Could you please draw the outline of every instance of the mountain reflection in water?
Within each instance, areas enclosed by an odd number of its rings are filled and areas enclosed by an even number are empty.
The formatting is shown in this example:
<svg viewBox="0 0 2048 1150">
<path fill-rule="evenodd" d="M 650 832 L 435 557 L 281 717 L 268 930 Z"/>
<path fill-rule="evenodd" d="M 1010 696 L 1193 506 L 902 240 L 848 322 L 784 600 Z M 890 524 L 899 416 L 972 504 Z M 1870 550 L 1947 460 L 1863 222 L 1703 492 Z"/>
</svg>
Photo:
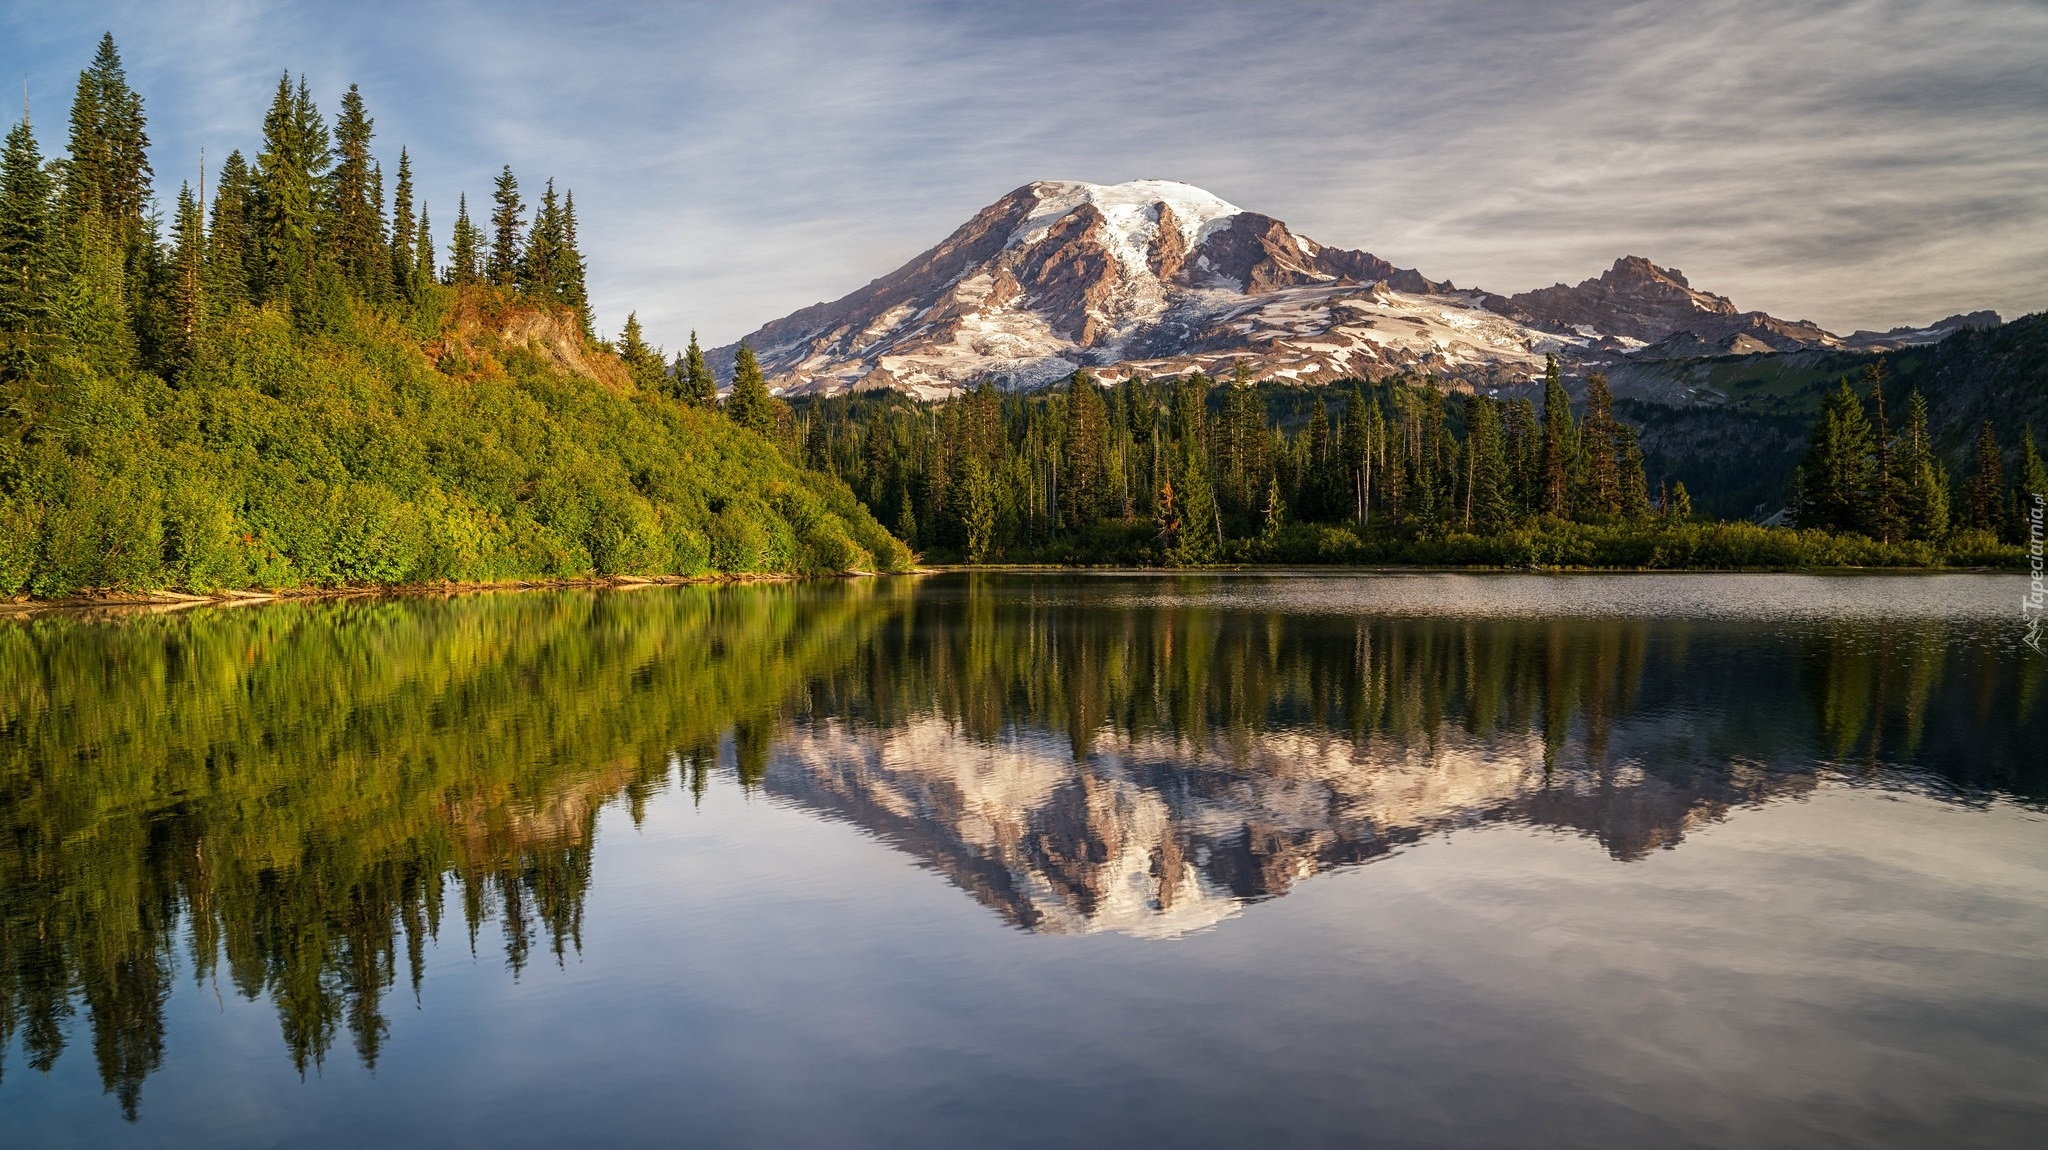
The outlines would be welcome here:
<svg viewBox="0 0 2048 1150">
<path fill-rule="evenodd" d="M 934 579 L 379 599 L 97 617 L 51 614 L 0 621 L 0 1048 L 41 1072 L 86 1034 L 104 1086 L 134 1118 L 145 1079 L 165 1061 L 166 1004 L 181 978 L 273 1004 L 289 1059 L 303 1075 L 344 1040 L 373 1067 L 388 1036 L 387 997 L 420 997 L 430 943 L 458 918 L 474 949 L 490 936 L 515 975 L 541 950 L 558 961 L 580 947 L 600 808 L 620 802 L 636 821 L 661 792 L 733 785 L 857 826 L 915 858 L 1021 929 L 1172 937 L 1209 926 L 1322 870 L 1368 861 L 1447 828 L 1505 820 L 1584 837 L 1621 864 L 1682 845 L 1696 826 L 1836 780 L 1915 790 L 1959 803 L 2048 800 L 2040 661 L 2015 650 L 1999 583 L 1924 584 L 1957 603 L 1905 615 L 1739 611 L 1678 618 L 1446 613 L 1423 581 L 956 576 Z M 1618 598 L 1645 585 L 1609 579 Z"/>
</svg>

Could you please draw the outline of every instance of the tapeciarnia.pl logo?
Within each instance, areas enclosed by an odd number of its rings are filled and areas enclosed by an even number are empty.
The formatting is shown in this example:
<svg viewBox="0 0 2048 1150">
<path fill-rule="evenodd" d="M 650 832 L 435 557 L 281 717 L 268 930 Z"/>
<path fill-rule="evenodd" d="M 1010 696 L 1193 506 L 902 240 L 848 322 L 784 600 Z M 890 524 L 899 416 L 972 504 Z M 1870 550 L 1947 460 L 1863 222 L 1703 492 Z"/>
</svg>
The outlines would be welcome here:
<svg viewBox="0 0 2048 1150">
<path fill-rule="evenodd" d="M 2031 579 L 2028 593 L 2023 597 L 2023 617 L 2026 622 L 2025 642 L 2038 653 L 2048 654 L 2043 647 L 2042 622 L 2044 607 L 2048 607 L 2048 587 L 2044 587 L 2044 514 L 2048 514 L 2048 496 L 2035 492 L 2028 514 Z"/>
</svg>

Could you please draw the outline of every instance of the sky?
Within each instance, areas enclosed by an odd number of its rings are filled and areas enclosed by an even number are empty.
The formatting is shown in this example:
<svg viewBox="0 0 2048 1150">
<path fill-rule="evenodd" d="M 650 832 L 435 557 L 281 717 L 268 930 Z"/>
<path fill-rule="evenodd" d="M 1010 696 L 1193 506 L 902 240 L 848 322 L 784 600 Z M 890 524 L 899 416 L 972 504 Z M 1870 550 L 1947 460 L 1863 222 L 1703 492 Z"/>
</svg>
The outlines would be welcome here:
<svg viewBox="0 0 2048 1150">
<path fill-rule="evenodd" d="M 2010 319 L 2048 307 L 2048 3 L 1974 0 L 1910 3 L 1739 0 L 1626 3 L 770 3 L 741 4 L 390 2 L 50 3 L 0 0 L 0 77 L 25 82 L 45 152 L 61 151 L 69 96 L 102 31 L 112 31 L 147 112 L 159 196 L 239 148 L 252 157 L 280 70 L 303 73 L 330 116 L 349 82 L 361 84 L 388 175 L 407 146 L 444 252 L 458 192 L 484 203 L 500 165 L 510 163 L 531 200 L 550 175 L 575 193 L 599 326 L 611 332 L 635 309 L 652 340 L 677 349 L 694 329 L 713 347 L 804 305 L 835 298 L 901 265 L 1010 190 L 1037 179 L 1188 181 L 1328 245 L 1363 249 L 1429 276 L 1506 293 L 1596 276 L 1622 254 L 1644 255 L 1743 306 L 1845 332 L 1915 324 L 1988 307 Z"/>
</svg>

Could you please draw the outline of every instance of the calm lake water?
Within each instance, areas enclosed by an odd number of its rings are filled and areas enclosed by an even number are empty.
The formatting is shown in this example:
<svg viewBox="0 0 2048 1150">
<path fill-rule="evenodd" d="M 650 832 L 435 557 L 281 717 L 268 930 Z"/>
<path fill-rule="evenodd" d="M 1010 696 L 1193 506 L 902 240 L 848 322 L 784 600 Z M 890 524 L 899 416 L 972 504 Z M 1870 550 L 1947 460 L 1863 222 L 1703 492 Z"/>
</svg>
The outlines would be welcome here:
<svg viewBox="0 0 2048 1150">
<path fill-rule="evenodd" d="M 282 604 L 161 614 L 0 618 L 0 1144 L 10 1147 L 475 1146 L 2043 1146 L 2048 1128 L 2048 660 L 2021 645 L 2020 580 L 2003 576 L 951 576 L 937 578 Z"/>
</svg>

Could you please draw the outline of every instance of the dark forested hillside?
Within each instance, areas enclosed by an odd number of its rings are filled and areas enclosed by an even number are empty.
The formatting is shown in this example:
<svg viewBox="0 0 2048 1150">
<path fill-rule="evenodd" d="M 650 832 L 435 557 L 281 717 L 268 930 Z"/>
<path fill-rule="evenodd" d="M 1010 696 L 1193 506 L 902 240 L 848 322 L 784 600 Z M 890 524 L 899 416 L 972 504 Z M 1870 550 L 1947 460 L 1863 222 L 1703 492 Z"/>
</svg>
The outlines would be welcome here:
<svg viewBox="0 0 2048 1150">
<path fill-rule="evenodd" d="M 9 131 L 0 165 L 0 596 L 102 589 L 224 589 L 714 572 L 816 572 L 905 567 L 910 556 L 835 479 L 793 464 L 776 444 L 773 405 L 736 424 L 713 405 L 687 403 L 630 316 L 618 346 L 594 340 L 572 194 L 549 183 L 530 206 L 509 167 L 500 174 L 481 223 L 459 202 L 446 262 L 439 261 L 428 206 L 414 201 L 412 155 L 400 148 L 389 197 L 364 96 L 351 86 L 330 123 L 302 80 L 280 77 L 253 160 L 236 150 L 220 164 L 209 204 L 181 186 L 166 217 L 152 183 L 144 109 L 109 36 L 80 78 L 64 154 L 48 162 L 26 117 Z"/>
<path fill-rule="evenodd" d="M 1700 414 L 1695 428 L 1650 422 L 1656 448 L 1716 442 L 1725 455 L 1708 470 L 1649 455 L 1641 431 L 1596 375 L 1576 412 L 1552 363 L 1542 402 L 1449 391 L 1429 377 L 1307 388 L 1257 384 L 1242 370 L 1226 384 L 1193 373 L 1165 381 L 1128 380 L 1106 389 L 1081 372 L 1050 393 L 1005 395 L 987 383 L 960 399 L 930 405 L 886 392 L 806 401 L 797 413 L 807 466 L 841 477 L 882 521 L 934 558 L 1093 563 L 1337 562 L 1627 566 L 1916 565 L 2013 561 L 2015 488 L 1992 476 L 2003 510 L 1950 514 L 1950 473 L 1928 449 L 1925 421 L 1907 421 L 1908 402 L 1893 389 L 1894 419 L 1882 432 L 1833 434 L 1832 424 L 1750 415 L 1756 427 L 1729 431 L 1729 413 Z M 1689 485 L 1698 478 L 1780 509 L 1785 476 L 1826 457 L 1829 501 L 1801 505 L 1802 530 L 1756 526 L 1743 505 L 1717 523 L 1693 502 Z M 1867 401 L 1881 406 L 1882 376 Z"/>
<path fill-rule="evenodd" d="M 1616 369 L 1616 395 L 1666 394 L 1681 380 L 1709 395 L 1709 402 L 1681 407 L 1640 399 L 1618 400 L 1617 410 L 1640 427 L 1648 472 L 1684 476 L 1700 509 L 1724 516 L 1745 516 L 1786 506 L 1793 496 L 1794 472 L 1805 451 L 1806 435 L 1842 378 L 1860 379 L 1869 366 L 1881 363 L 1899 399 L 1917 390 L 1926 401 L 1931 448 L 1954 475 L 1974 468 L 1977 442 L 1984 422 L 1992 423 L 2007 466 L 2018 465 L 2024 431 L 2048 435 L 2048 313 L 2030 315 L 1993 329 L 1966 328 L 1935 344 L 1883 353 L 1817 352 L 1639 363 Z"/>
</svg>

